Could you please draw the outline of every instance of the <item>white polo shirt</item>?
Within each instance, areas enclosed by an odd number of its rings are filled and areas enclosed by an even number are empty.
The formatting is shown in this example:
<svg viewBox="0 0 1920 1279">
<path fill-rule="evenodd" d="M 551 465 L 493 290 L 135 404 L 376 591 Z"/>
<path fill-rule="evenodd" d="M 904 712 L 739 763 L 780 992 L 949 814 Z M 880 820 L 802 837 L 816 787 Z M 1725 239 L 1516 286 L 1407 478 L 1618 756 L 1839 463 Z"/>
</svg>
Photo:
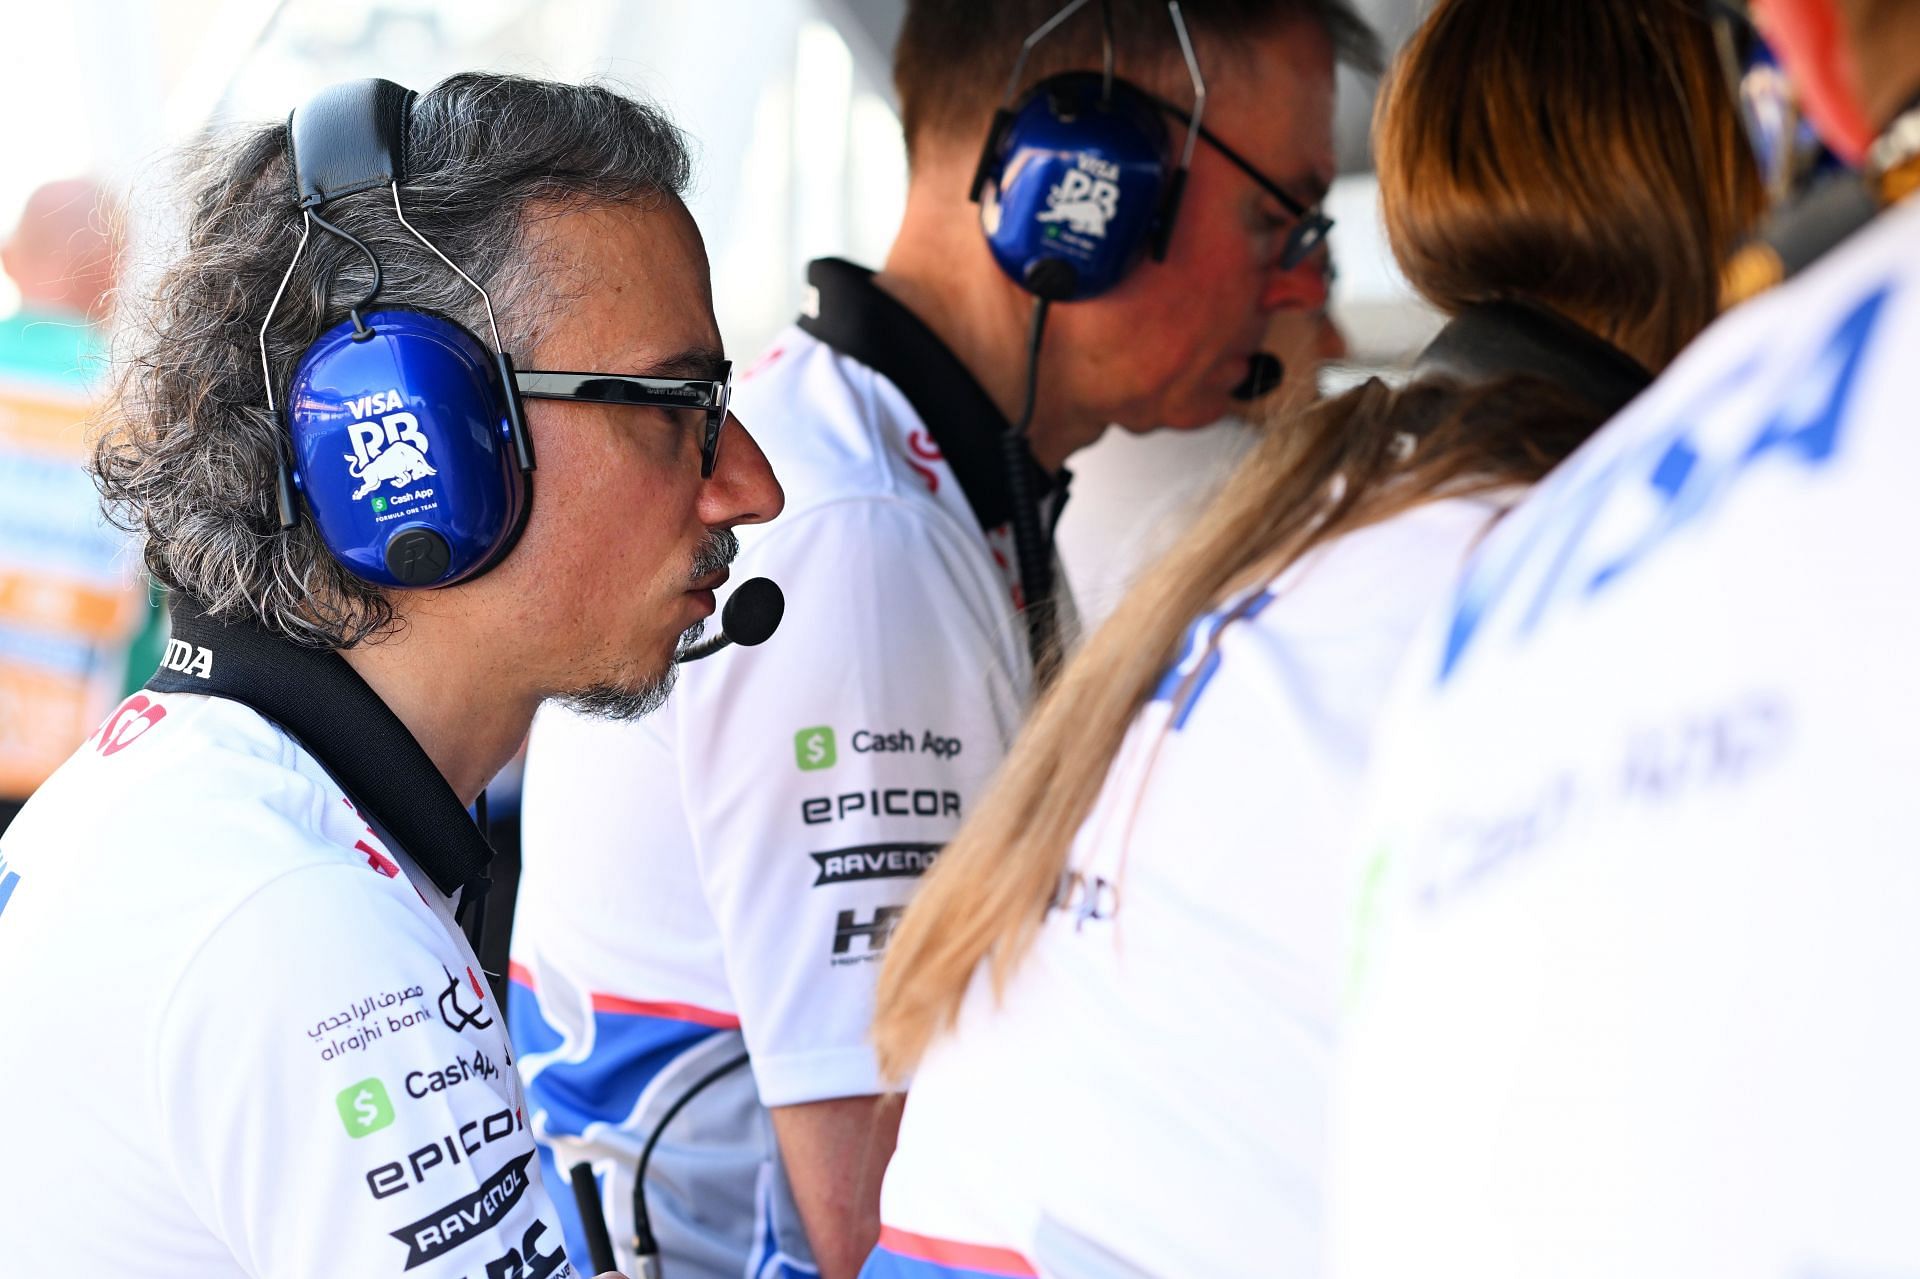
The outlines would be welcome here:
<svg viewBox="0 0 1920 1279">
<path fill-rule="evenodd" d="M 1434 501 L 1323 546 L 1273 581 L 1192 624 L 1180 656 L 1138 715 L 1072 848 L 1067 872 L 1032 950 L 998 1004 L 984 975 L 977 976 L 955 1031 L 938 1039 L 917 1072 L 883 1193 L 881 1246 L 864 1271 L 868 1279 L 1049 1274 L 1260 1276 L 1318 1274 L 1324 1121 L 1341 957 L 1341 889 L 1376 708 L 1419 617 L 1442 597 L 1469 548 L 1498 509 L 1490 500 Z"/>
<path fill-rule="evenodd" d="M 786 488 L 786 513 L 770 525 L 742 528 L 733 581 L 764 574 L 782 585 L 788 604 L 780 630 L 762 647 L 730 650 L 683 669 L 668 708 L 643 722 L 614 725 L 547 708 L 534 724 L 525 781 L 525 867 L 515 928 L 512 1021 L 538 1135 L 562 1167 L 587 1159 L 602 1178 L 605 1211 L 625 1260 L 635 1156 L 650 1130 L 692 1081 L 746 1045 L 752 1068 L 701 1093 L 663 1138 L 649 1177 L 650 1209 L 668 1270 L 678 1277 L 736 1276 L 771 1259 L 809 1274 L 807 1244 L 788 1198 L 765 1108 L 880 1092 L 867 1032 L 877 960 L 920 874 L 959 826 L 1007 748 L 1023 714 L 1030 673 L 1000 482 L 998 410 L 922 324 L 847 263 L 815 263 L 818 315 L 785 332 L 742 379 L 734 402 Z"/>
<path fill-rule="evenodd" d="M 1913 837 L 1920 740 L 1914 477 L 1920 473 L 1914 362 L 1920 347 L 1920 200 L 1888 212 L 1793 283 L 1727 316 L 1492 535 L 1414 658 L 1384 729 L 1372 811 L 1336 1159 L 1336 1272 L 1341 1276 L 1768 1276 L 1780 1279 L 1879 1279 L 1920 1273 L 1920 1026 L 1912 989 L 1920 964 L 1920 864 Z"/>
<path fill-rule="evenodd" d="M 372 829 L 309 753 L 249 708 L 207 695 L 140 693 L 125 701 L 36 794 L 0 842 L 0 1095 L 8 1099 L 0 1177 L 0 1269 L 9 1275 L 197 1279 L 402 1275 L 412 1278 L 572 1275 L 543 1187 L 501 1016 L 436 887 Z"/>
</svg>

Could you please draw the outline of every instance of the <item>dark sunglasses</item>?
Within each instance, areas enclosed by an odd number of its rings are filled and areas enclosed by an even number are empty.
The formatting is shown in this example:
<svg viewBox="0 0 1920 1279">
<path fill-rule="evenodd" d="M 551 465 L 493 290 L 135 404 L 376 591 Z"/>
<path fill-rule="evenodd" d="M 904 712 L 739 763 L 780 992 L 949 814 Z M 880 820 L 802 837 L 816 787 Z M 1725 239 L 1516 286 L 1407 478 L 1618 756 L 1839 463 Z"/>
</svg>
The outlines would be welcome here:
<svg viewBox="0 0 1920 1279">
<path fill-rule="evenodd" d="M 1323 244 L 1334 223 L 1318 206 L 1306 206 L 1285 191 L 1280 185 L 1202 124 L 1197 129 L 1198 138 L 1248 177 L 1295 219 L 1280 259 L 1283 268 L 1290 270 L 1304 261 Z M 1148 93 L 1149 99 L 1161 110 L 1188 127 L 1192 127 L 1192 117 L 1188 112 L 1168 100 Z"/>
<path fill-rule="evenodd" d="M 514 380 L 520 395 L 525 398 L 580 401 L 648 408 L 700 410 L 706 415 L 700 443 L 702 478 L 710 478 L 714 470 L 720 438 L 729 413 L 731 393 L 731 361 L 720 364 L 718 379 L 691 379 L 590 372 L 516 370 Z"/>
</svg>

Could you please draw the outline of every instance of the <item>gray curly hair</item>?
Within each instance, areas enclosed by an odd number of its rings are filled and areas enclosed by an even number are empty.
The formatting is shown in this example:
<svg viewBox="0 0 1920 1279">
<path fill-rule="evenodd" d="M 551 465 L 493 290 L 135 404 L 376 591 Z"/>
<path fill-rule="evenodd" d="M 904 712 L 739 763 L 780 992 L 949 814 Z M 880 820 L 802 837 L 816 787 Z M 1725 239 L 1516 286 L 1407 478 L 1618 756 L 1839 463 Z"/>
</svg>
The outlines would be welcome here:
<svg viewBox="0 0 1920 1279">
<path fill-rule="evenodd" d="M 275 501 L 280 426 L 266 408 L 257 335 L 300 236 L 285 123 L 203 143 L 193 155 L 184 250 L 159 277 L 149 304 L 123 334 L 113 389 L 91 467 L 110 520 L 143 539 L 145 565 L 154 578 L 226 620 L 250 620 L 295 643 L 341 649 L 393 631 L 393 599 L 347 573 L 327 552 L 311 520 L 282 531 Z M 410 222 L 491 293 L 507 349 L 525 351 L 560 298 L 533 285 L 526 230 L 533 212 L 617 203 L 650 203 L 676 198 L 687 186 L 691 166 L 681 134 L 661 113 L 604 87 L 474 73 L 453 76 L 417 98 L 411 114 L 401 195 Z M 383 298 L 448 316 L 489 339 L 479 297 L 397 222 L 387 188 L 342 198 L 328 208 L 328 220 L 371 246 L 384 272 Z M 363 254 L 330 235 L 314 234 L 288 286 L 265 340 L 278 391 L 306 346 L 363 294 L 372 279 Z"/>
</svg>

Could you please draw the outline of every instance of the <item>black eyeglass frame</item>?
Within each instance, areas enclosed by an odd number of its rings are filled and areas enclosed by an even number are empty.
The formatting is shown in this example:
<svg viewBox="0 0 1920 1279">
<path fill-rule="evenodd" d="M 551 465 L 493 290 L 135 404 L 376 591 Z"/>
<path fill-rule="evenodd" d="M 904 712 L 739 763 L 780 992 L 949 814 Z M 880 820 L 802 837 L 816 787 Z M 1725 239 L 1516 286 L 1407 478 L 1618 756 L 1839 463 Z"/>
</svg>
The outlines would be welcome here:
<svg viewBox="0 0 1920 1279">
<path fill-rule="evenodd" d="M 1147 92 L 1146 97 L 1158 108 L 1194 131 L 1201 140 L 1249 178 L 1296 220 L 1281 255 L 1281 266 L 1289 270 L 1301 263 L 1323 244 L 1335 222 L 1317 205 L 1308 206 L 1286 192 L 1278 182 L 1270 177 L 1209 129 L 1204 123 L 1194 126 L 1190 113 L 1168 100 Z"/>
<path fill-rule="evenodd" d="M 717 378 L 679 378 L 597 372 L 514 370 L 515 387 L 522 398 L 560 400 L 665 409 L 697 409 L 706 412 L 706 423 L 700 443 L 702 478 L 713 476 L 720 438 L 730 411 L 732 362 L 722 361 Z"/>
</svg>

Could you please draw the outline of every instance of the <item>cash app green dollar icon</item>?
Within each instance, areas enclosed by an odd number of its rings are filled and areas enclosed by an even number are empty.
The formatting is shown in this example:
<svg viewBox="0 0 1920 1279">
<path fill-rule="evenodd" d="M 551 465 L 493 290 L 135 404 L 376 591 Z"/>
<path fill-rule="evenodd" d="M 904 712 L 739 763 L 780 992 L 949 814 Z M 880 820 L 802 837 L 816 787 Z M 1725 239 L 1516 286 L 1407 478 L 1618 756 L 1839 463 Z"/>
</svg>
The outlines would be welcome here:
<svg viewBox="0 0 1920 1279">
<path fill-rule="evenodd" d="M 377 1078 L 369 1078 L 350 1085 L 336 1096 L 337 1109 L 349 1136 L 357 1138 L 381 1130 L 393 1121 L 394 1113 L 390 1099 L 383 1083 Z"/>
<path fill-rule="evenodd" d="M 818 726 L 800 730 L 795 736 L 795 754 L 798 767 L 803 771 L 815 771 L 832 766 L 837 759 L 834 729 L 827 726 Z"/>
</svg>

